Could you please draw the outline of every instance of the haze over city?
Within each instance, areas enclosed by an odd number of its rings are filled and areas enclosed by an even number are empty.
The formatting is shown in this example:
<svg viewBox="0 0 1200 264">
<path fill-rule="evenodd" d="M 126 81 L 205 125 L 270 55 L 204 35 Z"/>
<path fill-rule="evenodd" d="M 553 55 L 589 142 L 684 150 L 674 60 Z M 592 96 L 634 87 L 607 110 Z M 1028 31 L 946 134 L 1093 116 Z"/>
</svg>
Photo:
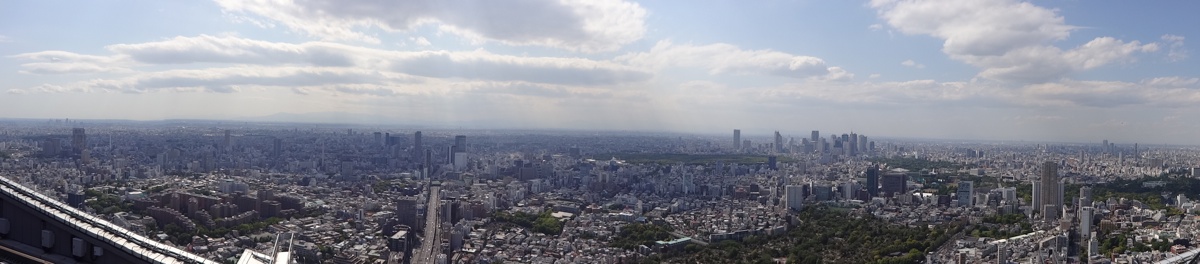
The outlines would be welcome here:
<svg viewBox="0 0 1200 264">
<path fill-rule="evenodd" d="M 1200 34 L 1200 3 L 1185 1 L 966 0 L 748 1 L 526 0 L 332 0 L 70 1 L 0 1 L 0 263 L 584 264 L 717 263 L 725 264 L 1072 263 L 1200 263 L 1200 64 L 1187 38 Z"/>
<path fill-rule="evenodd" d="M 1197 36 L 1195 2 L 967 1 L 728 1 L 705 3 L 606 1 L 410 1 L 384 4 L 373 1 L 220 1 L 143 1 L 70 2 L 66 1 L 7 2 L 0 11 L 0 117 L 46 119 L 190 119 L 323 122 L 422 125 L 441 127 L 578 129 L 659 131 L 717 134 L 736 126 L 759 136 L 778 129 L 797 136 L 810 129 L 850 131 L 897 137 L 1093 142 L 1105 139 L 1123 142 L 1197 144 L 1200 124 L 1188 117 L 1200 115 L 1200 78 L 1188 37 Z"/>
</svg>

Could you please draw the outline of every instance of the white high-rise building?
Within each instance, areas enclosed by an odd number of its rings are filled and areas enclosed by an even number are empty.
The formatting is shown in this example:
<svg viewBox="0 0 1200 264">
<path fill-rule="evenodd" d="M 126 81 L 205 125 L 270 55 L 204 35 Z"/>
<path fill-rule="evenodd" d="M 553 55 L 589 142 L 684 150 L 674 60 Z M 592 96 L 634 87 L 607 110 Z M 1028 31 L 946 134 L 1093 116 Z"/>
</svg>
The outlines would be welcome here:
<svg viewBox="0 0 1200 264">
<path fill-rule="evenodd" d="M 842 196 L 843 194 L 843 199 L 848 200 L 853 200 L 857 197 L 854 196 L 857 194 L 858 186 L 859 185 L 854 182 L 847 182 L 842 184 L 842 190 L 843 188 Z"/>
</svg>

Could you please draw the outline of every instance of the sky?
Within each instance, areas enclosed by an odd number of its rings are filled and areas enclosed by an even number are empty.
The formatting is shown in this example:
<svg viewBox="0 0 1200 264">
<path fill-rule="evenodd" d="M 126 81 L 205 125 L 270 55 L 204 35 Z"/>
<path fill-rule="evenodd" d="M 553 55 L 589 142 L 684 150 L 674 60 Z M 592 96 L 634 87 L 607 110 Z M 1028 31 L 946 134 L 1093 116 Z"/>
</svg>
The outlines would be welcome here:
<svg viewBox="0 0 1200 264">
<path fill-rule="evenodd" d="M 930 0 L 812 1 L 434 0 L 382 1 L 364 0 L 64 1 L 0 1 L 0 117 L 50 119 L 192 119 L 312 121 L 483 128 L 634 130 L 719 134 L 740 128 L 745 135 L 781 134 L 804 138 L 810 131 L 855 132 L 871 136 L 931 138 L 1166 144 L 1200 144 L 1200 65 L 1188 38 L 1198 37 L 1200 1 L 1104 1 Z"/>
</svg>

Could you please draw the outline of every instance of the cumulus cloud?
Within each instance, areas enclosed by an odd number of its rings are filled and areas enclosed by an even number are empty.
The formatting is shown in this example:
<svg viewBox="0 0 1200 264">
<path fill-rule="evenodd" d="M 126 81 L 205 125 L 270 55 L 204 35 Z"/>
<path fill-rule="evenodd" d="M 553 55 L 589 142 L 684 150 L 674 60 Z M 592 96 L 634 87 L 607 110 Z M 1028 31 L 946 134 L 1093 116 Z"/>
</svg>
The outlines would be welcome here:
<svg viewBox="0 0 1200 264">
<path fill-rule="evenodd" d="M 433 44 L 429 41 L 429 40 L 424 37 L 415 37 L 409 39 L 415 44 L 419 46 L 429 46 Z"/>
<path fill-rule="evenodd" d="M 520 0 L 495 1 L 473 0 L 447 1 L 419 0 L 415 1 L 319 0 L 298 1 L 294 0 L 273 1 L 269 0 L 215 0 L 226 12 L 255 14 L 280 23 L 294 30 L 327 40 L 353 40 L 378 43 L 378 38 L 365 33 L 364 29 L 375 28 L 391 31 L 408 31 L 427 24 L 438 26 L 441 30 L 473 39 L 495 41 L 512 45 L 539 45 L 588 52 L 616 50 L 625 44 L 638 40 L 645 34 L 645 9 L 635 3 L 618 0 L 588 1 Z"/>
<path fill-rule="evenodd" d="M 1087 81 L 1065 80 L 1060 82 L 1035 84 L 1025 86 L 1019 89 L 1020 97 L 1026 100 L 1027 104 L 1044 105 L 1078 106 L 1106 108 L 1130 106 L 1175 107 L 1189 107 L 1200 103 L 1200 91 L 1192 81 L 1177 82 L 1163 81 L 1156 83 L 1152 80 L 1148 82 L 1138 83 L 1115 81 Z"/>
<path fill-rule="evenodd" d="M 925 65 L 918 63 L 910 59 L 908 60 L 902 61 L 900 64 L 903 66 L 916 68 L 921 69 L 925 68 Z"/>
<path fill-rule="evenodd" d="M 1068 38 L 1076 27 L 1066 24 L 1064 18 L 1053 10 L 1016 0 L 939 0 L 919 1 L 873 0 L 870 4 L 887 24 L 905 34 L 928 35 L 944 40 L 942 51 L 954 59 L 982 68 L 980 76 L 991 79 L 1035 83 L 1057 80 L 1075 72 L 1091 69 L 1116 62 L 1129 61 L 1135 53 L 1158 51 L 1158 46 L 1154 43 L 1142 44 L 1137 41 L 1126 42 L 1109 37 L 1101 37 L 1067 51 L 1056 47 L 1052 43 Z"/>
<path fill-rule="evenodd" d="M 711 74 L 760 74 L 799 78 L 832 78 L 839 79 L 853 76 L 840 68 L 828 67 L 824 60 L 815 57 L 794 55 L 782 52 L 767 50 L 745 50 L 729 44 L 720 43 L 700 46 L 692 45 L 677 45 L 667 41 L 660 41 L 648 52 L 631 53 L 617 57 L 615 61 L 623 62 L 628 64 L 656 69 L 662 69 L 668 67 L 692 67 L 706 69 Z M 839 76 L 829 76 L 834 73 Z"/>
<path fill-rule="evenodd" d="M 43 51 L 41 52 L 25 53 L 8 56 L 7 57 L 30 62 L 21 64 L 22 69 L 18 72 L 29 74 L 75 74 L 109 72 L 124 72 L 129 70 L 121 66 L 123 65 L 121 58 L 79 54 L 71 52 L 61 51 Z"/>
<path fill-rule="evenodd" d="M 441 52 L 421 52 L 404 54 L 391 60 L 392 69 L 398 72 L 422 76 L 442 78 L 460 78 L 515 81 L 519 80 L 542 83 L 581 85 L 607 85 L 641 81 L 651 78 L 651 73 L 616 64 L 573 58 L 528 58 L 493 54 L 480 51 L 465 53 Z"/>
<path fill-rule="evenodd" d="M 551 57 L 527 57 L 495 54 L 480 50 L 466 52 L 432 51 L 411 52 L 383 50 L 326 42 L 307 42 L 298 44 L 262 41 L 231 36 L 200 35 L 195 37 L 178 37 L 156 42 L 112 45 L 105 47 L 114 54 L 110 56 L 83 55 L 63 52 L 44 52 L 16 55 L 16 57 L 45 60 L 58 60 L 91 64 L 71 67 L 67 64 L 46 65 L 32 64 L 26 65 L 27 71 L 45 73 L 80 71 L 100 71 L 96 63 L 120 60 L 156 65 L 207 63 L 247 64 L 270 66 L 298 66 L 339 67 L 388 70 L 406 74 L 431 77 L 482 80 L 522 81 L 557 84 L 588 85 L 610 85 L 647 80 L 653 75 L 649 72 L 617 63 L 579 58 Z"/>
<path fill-rule="evenodd" d="M 113 79 L 95 79 L 58 86 L 43 85 L 40 89 L 44 91 L 57 92 L 68 91 L 91 92 L 103 91 L 110 92 L 140 93 L 173 88 L 200 88 L 208 91 L 225 93 L 236 92 L 240 90 L 239 86 L 294 87 L 320 86 L 338 84 L 372 83 L 381 84 L 414 82 L 414 80 L 401 75 L 358 69 L 301 67 L 230 67 L 192 70 L 172 70 L 157 72 L 140 73 L 125 77 Z"/>
<path fill-rule="evenodd" d="M 933 80 L 911 80 L 913 81 L 852 83 L 830 83 L 809 81 L 766 88 L 752 95 L 759 100 L 792 103 L 799 101 L 808 102 L 829 102 L 836 103 L 869 104 L 879 106 L 889 106 L 922 105 L 934 103 L 941 105 L 958 102 L 971 102 L 997 104 L 1009 101 L 1009 95 L 1002 93 L 1002 87 L 985 83 L 951 82 L 940 82 Z"/>
<path fill-rule="evenodd" d="M 1168 60 L 1173 61 L 1178 61 L 1186 59 L 1188 56 L 1188 51 L 1184 47 L 1184 43 L 1185 37 L 1176 35 L 1167 34 L 1162 36 L 1161 39 L 1166 42 L 1166 45 L 1168 45 L 1168 51 L 1167 56 Z"/>
<path fill-rule="evenodd" d="M 1159 87 L 1180 87 L 1199 86 L 1196 84 L 1200 84 L 1200 78 L 1189 78 L 1174 76 L 1170 77 L 1158 77 L 1143 81 L 1142 83 L 1147 85 Z"/>
</svg>

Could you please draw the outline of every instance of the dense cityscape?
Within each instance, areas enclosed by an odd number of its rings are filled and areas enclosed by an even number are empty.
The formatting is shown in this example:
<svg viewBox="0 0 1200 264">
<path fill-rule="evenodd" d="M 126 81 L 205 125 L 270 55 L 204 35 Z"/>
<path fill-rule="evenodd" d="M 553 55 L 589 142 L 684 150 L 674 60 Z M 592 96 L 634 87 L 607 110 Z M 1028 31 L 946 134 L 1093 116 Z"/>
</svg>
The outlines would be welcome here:
<svg viewBox="0 0 1200 264">
<path fill-rule="evenodd" d="M 621 0 L 122 0 L 118 1 L 0 1 L 0 264 L 313 264 L 650 264 L 895 264 L 906 263 L 952 264 L 1200 263 L 1200 121 L 1200 65 L 1194 43 L 1200 32 L 1200 1 L 871 0 L 671 1 Z"/>
<path fill-rule="evenodd" d="M 733 130 L 732 135 L 617 132 L 418 129 L 326 124 L 261 123 L 186 120 L 144 121 L 47 120 L 5 120 L 0 127 L 0 175 L 133 233 L 220 263 L 268 263 L 281 257 L 300 263 L 1094 263 L 1140 263 L 1189 258 L 1200 252 L 1192 242 L 1200 235 L 1200 204 L 1192 201 L 1200 192 L 1200 147 L 1108 142 L 1089 143 L 944 141 L 889 138 L 814 130 L 803 133 Z"/>
</svg>

